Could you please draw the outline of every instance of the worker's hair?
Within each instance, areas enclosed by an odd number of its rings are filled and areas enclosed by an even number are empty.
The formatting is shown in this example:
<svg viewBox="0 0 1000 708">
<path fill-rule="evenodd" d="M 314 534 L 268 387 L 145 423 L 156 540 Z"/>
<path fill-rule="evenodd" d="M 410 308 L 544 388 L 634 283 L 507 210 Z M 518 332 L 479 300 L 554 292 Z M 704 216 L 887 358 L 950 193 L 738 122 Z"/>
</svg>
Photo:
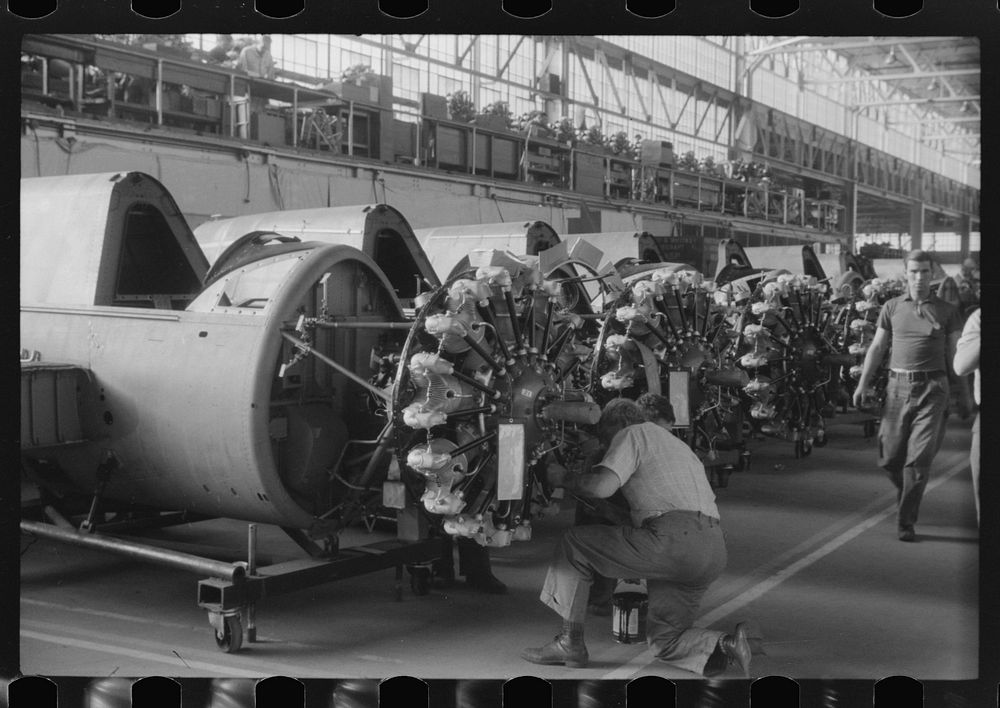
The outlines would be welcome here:
<svg viewBox="0 0 1000 708">
<path fill-rule="evenodd" d="M 930 253 L 921 249 L 914 249 L 907 253 L 906 257 L 904 258 L 904 262 L 912 261 L 933 263 L 934 260 Z"/>
<path fill-rule="evenodd" d="M 659 419 L 663 419 L 671 424 L 676 420 L 673 408 L 668 398 L 662 395 L 647 392 L 641 395 L 635 402 L 651 422 Z"/>
<path fill-rule="evenodd" d="M 647 418 L 635 402 L 626 398 L 616 398 L 608 402 L 602 411 L 598 425 L 599 429 L 606 429 L 611 426 L 625 427 L 634 424 L 647 422 Z"/>
</svg>

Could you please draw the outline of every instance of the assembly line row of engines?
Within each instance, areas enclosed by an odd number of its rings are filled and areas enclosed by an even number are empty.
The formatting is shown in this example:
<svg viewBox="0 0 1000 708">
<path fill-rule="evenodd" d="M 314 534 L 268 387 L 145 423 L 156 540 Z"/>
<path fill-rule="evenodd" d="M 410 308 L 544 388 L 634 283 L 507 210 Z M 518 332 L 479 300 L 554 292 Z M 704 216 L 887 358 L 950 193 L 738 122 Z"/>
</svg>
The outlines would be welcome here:
<svg viewBox="0 0 1000 708">
<path fill-rule="evenodd" d="M 473 537 L 485 545 L 503 545 L 530 533 L 526 520 L 550 507 L 552 499 L 542 480 L 547 460 L 584 457 L 588 450 L 586 426 L 597 421 L 599 405 L 616 396 L 635 398 L 647 391 L 668 396 L 674 405 L 680 433 L 710 468 L 747 468 L 746 434 L 793 440 L 797 457 L 826 442 L 825 419 L 833 417 L 837 404 L 849 400 L 882 302 L 900 289 L 899 281 L 847 279 L 836 288 L 817 277 L 764 268 L 735 279 L 709 280 L 688 265 L 626 262 L 607 272 L 542 271 L 537 257 L 483 251 L 473 255 L 470 269 L 423 297 L 393 385 L 390 411 L 402 464 L 425 479 L 421 500 L 428 511 L 441 516 L 447 533 Z M 514 488 L 505 490 L 493 474 L 514 468 Z M 583 284 L 589 281 L 600 285 L 595 298 Z M 504 428 L 522 426 L 523 439 Z"/>
<path fill-rule="evenodd" d="M 542 222 L 445 228 L 458 239 L 433 240 L 442 230 L 414 234 L 396 211 L 386 205 L 280 212 L 212 222 L 191 233 L 163 187 L 146 175 L 128 174 L 25 180 L 22 195 L 22 345 L 38 351 L 21 365 L 64 364 L 84 369 L 95 383 L 80 394 L 81 444 L 42 442 L 37 430 L 24 431 L 28 466 L 42 485 L 57 472 L 85 491 L 97 488 L 106 498 L 309 529 L 312 539 L 392 510 L 415 512 L 424 524 L 495 547 L 531 537 L 531 520 L 558 511 L 559 491 L 547 487 L 544 471 L 552 460 L 571 467 L 593 458 L 601 406 L 614 397 L 636 398 L 647 391 L 670 397 L 681 436 L 713 472 L 748 468 L 748 436 L 791 440 L 797 458 L 826 443 L 825 422 L 849 401 L 882 303 L 903 287 L 847 269 L 833 276 L 751 265 L 745 250 L 730 241 L 720 245 L 719 271 L 710 278 L 687 264 L 646 262 L 596 247 L 607 235 L 559 237 Z M 121 303 L 150 278 L 126 277 L 132 255 L 105 259 L 119 265 L 87 278 L 52 277 L 62 265 L 35 261 L 32 253 L 62 253 L 48 241 L 73 231 L 73 209 L 108 209 L 92 228 L 95 242 L 126 255 L 127 233 L 112 240 L 112 223 L 152 223 L 149 210 L 158 200 L 179 246 L 202 281 L 182 309 L 167 299 L 167 314 L 101 300 L 101 277 L 115 278 Z M 73 256 L 71 244 L 65 253 L 70 269 L 94 260 Z M 490 232 L 521 235 L 494 241 L 481 237 Z M 402 293 L 420 272 L 426 285 Z"/>
</svg>

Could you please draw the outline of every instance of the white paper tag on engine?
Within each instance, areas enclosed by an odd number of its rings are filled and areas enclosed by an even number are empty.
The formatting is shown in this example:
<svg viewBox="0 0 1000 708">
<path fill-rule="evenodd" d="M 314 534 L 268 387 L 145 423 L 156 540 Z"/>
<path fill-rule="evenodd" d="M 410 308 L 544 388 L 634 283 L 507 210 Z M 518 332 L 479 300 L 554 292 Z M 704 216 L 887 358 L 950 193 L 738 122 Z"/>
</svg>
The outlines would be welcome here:
<svg viewBox="0 0 1000 708">
<path fill-rule="evenodd" d="M 401 509 L 405 508 L 406 502 L 405 488 L 403 482 L 399 481 L 387 480 L 383 482 L 383 506 L 390 508 Z"/>
<path fill-rule="evenodd" d="M 690 375 L 688 371 L 670 371 L 669 376 L 669 398 L 675 417 L 674 427 L 686 427 L 691 425 L 690 414 L 689 387 Z"/>
<path fill-rule="evenodd" d="M 516 500 L 522 498 L 524 481 L 525 465 L 525 433 L 523 424 L 502 424 L 498 425 L 498 469 L 497 500 Z"/>
</svg>

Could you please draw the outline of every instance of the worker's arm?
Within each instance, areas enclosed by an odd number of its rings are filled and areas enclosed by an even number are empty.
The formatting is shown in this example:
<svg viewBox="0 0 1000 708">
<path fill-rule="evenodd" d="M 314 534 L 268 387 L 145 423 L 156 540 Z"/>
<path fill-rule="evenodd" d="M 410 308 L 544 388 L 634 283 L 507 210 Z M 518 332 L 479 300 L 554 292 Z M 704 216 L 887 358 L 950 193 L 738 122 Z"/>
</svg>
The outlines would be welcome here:
<svg viewBox="0 0 1000 708">
<path fill-rule="evenodd" d="M 954 353 L 950 358 L 953 363 L 955 373 L 960 376 L 965 376 L 974 372 L 980 365 L 980 345 L 981 331 L 978 311 L 971 315 L 953 350 L 949 347 L 949 353 Z"/>
<path fill-rule="evenodd" d="M 954 396 L 956 411 L 962 421 L 969 418 L 973 410 L 973 402 L 968 383 L 962 377 L 957 368 L 948 367 L 948 376 L 951 382 L 951 391 Z M 956 362 L 957 347 L 961 334 L 960 332 L 953 332 L 947 336 L 947 348 L 946 353 L 948 362 Z"/>
<path fill-rule="evenodd" d="M 960 332 L 954 332 L 947 335 L 946 342 L 946 361 L 954 363 L 956 356 L 958 342 L 961 335 Z M 950 380 L 955 381 L 957 376 L 961 376 L 957 369 L 946 365 L 948 375 Z"/>
<path fill-rule="evenodd" d="M 590 470 L 575 473 L 558 464 L 550 464 L 547 471 L 548 481 L 554 487 L 561 487 L 572 494 L 585 497 L 600 498 L 607 498 L 611 496 L 620 488 L 621 484 L 618 475 L 608 468 L 598 465 L 593 466 Z"/>
<path fill-rule="evenodd" d="M 858 384 L 854 392 L 853 401 L 856 407 L 861 406 L 864 398 L 870 388 L 871 383 L 889 348 L 889 334 L 886 329 L 878 327 L 866 354 Z"/>
</svg>

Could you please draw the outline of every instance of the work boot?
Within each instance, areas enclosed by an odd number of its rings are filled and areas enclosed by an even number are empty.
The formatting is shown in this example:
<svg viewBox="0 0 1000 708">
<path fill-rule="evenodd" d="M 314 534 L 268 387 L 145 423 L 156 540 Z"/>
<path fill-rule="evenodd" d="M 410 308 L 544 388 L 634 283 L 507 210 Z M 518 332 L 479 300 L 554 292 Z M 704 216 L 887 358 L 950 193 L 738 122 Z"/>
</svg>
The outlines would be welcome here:
<svg viewBox="0 0 1000 708">
<path fill-rule="evenodd" d="M 727 634 L 720 638 L 719 646 L 726 658 L 729 665 L 734 665 L 739 668 L 744 677 L 750 678 L 749 669 L 751 658 L 751 651 L 746 632 L 746 623 L 737 623 L 733 634 Z"/>
<path fill-rule="evenodd" d="M 552 641 L 544 646 L 536 648 L 528 648 L 522 651 L 521 657 L 532 663 L 547 665 L 564 665 L 569 668 L 582 668 L 586 666 L 589 660 L 589 654 L 584 643 L 583 630 L 584 624 L 564 621 L 562 632 L 556 636 Z"/>
</svg>

